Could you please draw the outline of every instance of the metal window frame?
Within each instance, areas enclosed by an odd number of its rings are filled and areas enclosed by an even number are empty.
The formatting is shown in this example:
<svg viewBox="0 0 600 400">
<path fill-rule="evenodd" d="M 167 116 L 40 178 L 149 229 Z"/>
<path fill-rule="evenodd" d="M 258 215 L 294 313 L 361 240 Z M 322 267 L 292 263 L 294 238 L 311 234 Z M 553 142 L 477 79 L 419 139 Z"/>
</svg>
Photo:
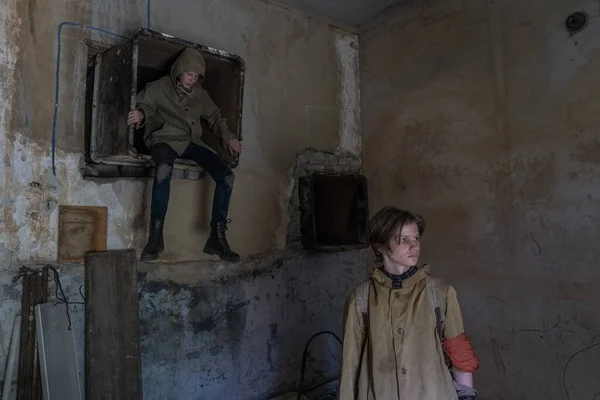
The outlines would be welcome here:
<svg viewBox="0 0 600 400">
<path fill-rule="evenodd" d="M 148 29 L 138 28 L 131 38 L 96 55 L 96 61 L 94 73 L 94 80 L 92 112 L 90 139 L 90 159 L 93 163 L 123 166 L 153 166 L 151 156 L 146 154 L 139 154 L 134 147 L 134 137 L 135 131 L 132 126 L 127 128 L 127 150 L 123 154 L 103 157 L 97 141 L 104 133 L 100 131 L 98 120 L 101 73 L 105 56 L 109 51 L 125 46 L 131 46 L 131 84 L 129 108 L 134 109 L 136 105 L 139 52 L 140 40 L 147 39 L 163 40 L 184 47 L 192 47 L 205 54 L 210 54 L 220 58 L 235 62 L 239 68 L 239 86 L 236 111 L 238 123 L 234 133 L 238 139 L 242 140 L 242 123 L 245 77 L 245 62 L 240 56 L 208 46 L 189 41 Z M 203 173 L 202 169 L 192 161 L 178 158 L 175 163 L 175 168 L 198 171 Z M 235 169 L 240 161 L 236 160 L 229 165 Z"/>
</svg>

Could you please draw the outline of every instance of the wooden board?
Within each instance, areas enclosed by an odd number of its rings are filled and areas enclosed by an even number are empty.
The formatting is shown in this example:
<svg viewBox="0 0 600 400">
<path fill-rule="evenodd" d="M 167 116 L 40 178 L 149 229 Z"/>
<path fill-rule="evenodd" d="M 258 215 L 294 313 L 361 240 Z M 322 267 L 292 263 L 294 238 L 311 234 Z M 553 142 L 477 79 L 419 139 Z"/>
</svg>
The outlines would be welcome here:
<svg viewBox="0 0 600 400">
<path fill-rule="evenodd" d="M 58 257 L 58 262 L 80 262 L 84 260 L 85 253 L 89 251 L 103 251 L 107 249 L 107 226 L 108 212 L 107 207 L 79 206 L 59 206 L 59 213 Z"/>
<path fill-rule="evenodd" d="M 85 317 L 85 346 L 86 400 L 135 400 L 142 399 L 141 366 L 139 343 L 139 324 L 137 282 L 137 261 L 135 249 L 102 252 L 92 252 L 85 254 L 85 292 L 86 296 Z"/>
<path fill-rule="evenodd" d="M 17 387 L 17 400 L 42 400 L 42 385 L 39 361 L 38 361 L 36 349 L 36 334 L 35 305 L 47 302 L 48 282 L 48 274 L 47 269 L 44 269 L 40 275 L 27 275 L 23 276 L 23 282 L 20 337 L 18 370 Z"/>
</svg>

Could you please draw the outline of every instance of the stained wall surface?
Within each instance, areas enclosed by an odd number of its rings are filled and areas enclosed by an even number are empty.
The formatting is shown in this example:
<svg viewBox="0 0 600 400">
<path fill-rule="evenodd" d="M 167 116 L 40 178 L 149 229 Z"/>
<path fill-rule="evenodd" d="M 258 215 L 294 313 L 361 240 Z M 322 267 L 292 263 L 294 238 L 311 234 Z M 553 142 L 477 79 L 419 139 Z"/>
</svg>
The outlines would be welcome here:
<svg viewBox="0 0 600 400">
<path fill-rule="evenodd" d="M 149 219 L 151 179 L 103 182 L 83 180 L 85 95 L 87 64 L 87 39 L 113 44 L 123 40 L 115 35 L 130 37 L 137 28 L 144 27 L 236 54 L 244 59 L 246 66 L 243 118 L 244 151 L 238 168 L 230 213 L 232 221 L 228 232 L 232 246 L 244 256 L 259 254 L 284 245 L 287 224 L 288 170 L 293 166 L 296 154 L 308 147 L 323 150 L 333 150 L 341 144 L 349 129 L 358 138 L 359 107 L 348 109 L 348 105 L 358 104 L 357 40 L 355 36 L 283 8 L 252 0 L 171 2 L 165 1 L 142 2 L 62 3 L 58 6 L 41 0 L 19 2 L 10 0 L 1 4 L 0 35 L 0 94 L 3 100 L 0 106 L 0 174 L 2 233 L 0 240 L 0 260 L 10 262 L 36 262 L 56 259 L 58 205 L 96 205 L 109 207 L 108 248 L 134 247 L 140 251 L 145 244 Z M 207 259 L 201 250 L 208 235 L 213 185 L 210 179 L 200 181 L 173 180 L 165 229 L 166 249 L 161 261 L 174 262 Z M 56 176 L 50 171 L 53 149 L 55 154 Z"/>
<path fill-rule="evenodd" d="M 299 385 L 303 351 L 311 337 L 320 332 L 332 332 L 320 335 L 310 343 L 305 381 L 306 387 L 323 383 L 338 374 L 341 346 L 334 335 L 340 337 L 346 295 L 351 288 L 366 277 L 365 258 L 361 251 L 311 257 L 290 253 L 247 261 L 243 267 L 247 273 L 231 273 L 196 262 L 173 265 L 140 266 L 138 283 L 139 297 L 140 343 L 144 400 L 207 399 L 256 400 L 294 391 Z M 81 386 L 85 388 L 84 369 L 84 306 L 75 304 L 70 307 Z M 82 302 L 79 292 L 83 282 L 83 275 L 78 265 L 61 269 L 62 286 L 71 302 Z M 9 276 L 0 280 L 3 299 L 3 310 L 7 311 L 19 303 L 20 287 L 14 288 Z M 2 321 L 4 348 L 8 351 L 12 320 Z M 326 386 L 310 392 L 311 397 L 332 387 Z M 5 352 L 0 359 L 4 378 Z"/>
<path fill-rule="evenodd" d="M 431 263 L 434 271 L 456 286 L 464 312 L 465 324 L 483 363 L 475 381 L 484 399 L 567 399 L 563 386 L 567 386 L 570 398 L 592 398 L 600 389 L 597 378 L 598 346 L 569 359 L 577 352 L 598 342 L 600 327 L 597 310 L 599 273 L 596 267 L 600 234 L 598 223 L 598 155 L 600 39 L 598 19 L 591 19 L 586 29 L 570 37 L 563 23 L 573 11 L 584 10 L 592 17 L 598 14 L 598 1 L 479 2 L 471 1 L 428 2 L 361 37 L 361 88 L 364 168 L 371 183 L 371 211 L 389 203 L 424 214 L 428 224 L 423 243 L 423 261 Z"/>
<path fill-rule="evenodd" d="M 253 399 L 297 387 L 302 352 L 309 337 L 321 330 L 331 330 L 340 336 L 344 300 L 350 289 L 367 275 L 366 262 L 363 251 L 308 256 L 302 252 L 286 253 L 287 209 L 294 186 L 293 167 L 297 154 L 309 147 L 321 151 L 341 150 L 360 155 L 360 122 L 357 37 L 300 14 L 255 0 L 93 2 L 88 3 L 8 0 L 0 3 L 0 377 L 4 376 L 14 318 L 20 309 L 21 285 L 12 281 L 23 263 L 35 269 L 57 260 L 58 205 L 108 206 L 108 249 L 143 248 L 147 232 L 151 184 L 149 180 L 88 181 L 81 178 L 84 156 L 84 113 L 88 39 L 113 44 L 121 40 L 113 34 L 129 37 L 140 26 L 241 55 L 246 65 L 243 119 L 244 150 L 236 175 L 228 234 L 232 247 L 244 257 L 238 264 L 208 261 L 201 250 L 207 237 L 213 185 L 208 178 L 201 182 L 174 180 L 165 230 L 166 252 L 157 266 L 140 264 L 140 306 L 144 399 Z M 314 383 L 336 374 L 339 349 L 331 338 L 316 341 L 314 364 L 308 378 Z M 78 291 L 83 278 L 83 264 L 57 265 L 70 301 L 81 301 Z M 82 364 L 82 306 L 72 312 Z M 56 177 L 51 170 L 53 148 L 55 153 Z M 57 53 L 61 51 L 57 82 Z"/>
</svg>

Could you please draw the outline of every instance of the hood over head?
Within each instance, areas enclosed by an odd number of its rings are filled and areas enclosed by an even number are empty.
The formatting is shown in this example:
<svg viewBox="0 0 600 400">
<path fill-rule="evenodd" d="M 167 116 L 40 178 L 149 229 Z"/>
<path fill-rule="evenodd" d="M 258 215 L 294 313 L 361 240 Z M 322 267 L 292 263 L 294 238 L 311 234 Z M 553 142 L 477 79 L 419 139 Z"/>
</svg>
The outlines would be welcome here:
<svg viewBox="0 0 600 400">
<path fill-rule="evenodd" d="M 186 47 L 171 67 L 171 80 L 175 86 L 177 83 L 177 76 L 184 72 L 196 72 L 199 76 L 196 84 L 198 87 L 201 83 L 205 74 L 205 60 L 201 53 L 192 47 Z"/>
</svg>

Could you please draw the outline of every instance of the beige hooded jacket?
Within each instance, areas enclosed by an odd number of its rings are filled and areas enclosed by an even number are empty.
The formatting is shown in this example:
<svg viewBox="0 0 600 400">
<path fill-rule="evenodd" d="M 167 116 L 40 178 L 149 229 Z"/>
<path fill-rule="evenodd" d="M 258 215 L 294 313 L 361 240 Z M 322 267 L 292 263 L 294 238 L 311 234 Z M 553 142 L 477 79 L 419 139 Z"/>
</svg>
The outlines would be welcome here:
<svg viewBox="0 0 600 400">
<path fill-rule="evenodd" d="M 154 128 L 146 130 L 144 141 L 148 147 L 161 142 L 168 143 L 180 156 L 191 142 L 202 145 L 202 130 L 200 119 L 204 119 L 214 134 L 222 140 L 223 149 L 227 149 L 227 142 L 234 137 L 228 127 L 227 122 L 208 94 L 200 84 L 205 73 L 205 62 L 201 53 L 187 46 L 172 66 L 170 74 L 148 84 L 137 96 L 137 107 L 143 111 L 145 118 L 144 122 L 149 124 Z M 176 88 L 178 75 L 183 72 L 196 72 L 199 76 L 198 82 L 189 95 L 181 95 Z"/>
<path fill-rule="evenodd" d="M 403 288 L 393 289 L 391 279 L 379 269 L 375 269 L 370 278 L 368 313 L 368 332 L 364 333 L 362 326 L 362 319 L 357 315 L 355 293 L 351 292 L 347 300 L 344 322 L 343 352 L 339 392 L 339 400 L 458 400 L 450 372 L 445 363 L 441 344 L 435 332 L 435 320 L 428 301 L 425 279 L 428 267 L 418 268 L 416 273 L 403 281 Z M 462 317 L 455 289 L 450 286 L 446 296 L 445 324 L 444 337 L 452 338 L 464 332 Z"/>
</svg>

